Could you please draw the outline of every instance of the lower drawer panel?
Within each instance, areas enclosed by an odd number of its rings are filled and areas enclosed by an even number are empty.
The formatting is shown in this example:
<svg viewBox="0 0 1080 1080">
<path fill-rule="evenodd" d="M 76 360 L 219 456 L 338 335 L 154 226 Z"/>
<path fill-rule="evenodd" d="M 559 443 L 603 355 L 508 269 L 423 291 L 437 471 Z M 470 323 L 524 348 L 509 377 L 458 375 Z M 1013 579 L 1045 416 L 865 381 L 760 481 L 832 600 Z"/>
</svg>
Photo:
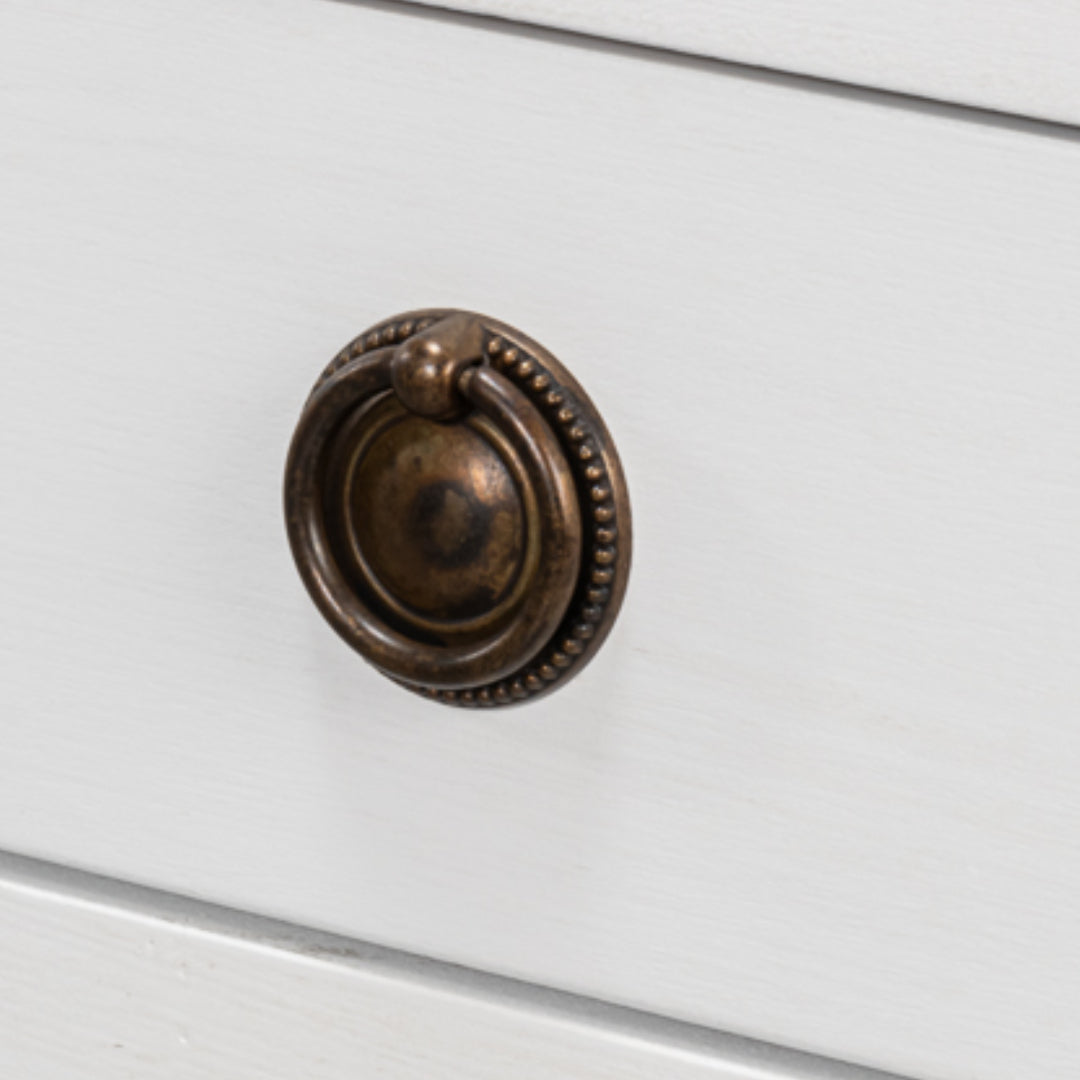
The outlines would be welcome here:
<svg viewBox="0 0 1080 1080">
<path fill-rule="evenodd" d="M 256 1075 L 265 1080 L 347 1080 L 358 1075 L 394 1080 L 500 1080 L 508 1074 L 528 1080 L 584 1075 L 597 1080 L 746 1080 L 891 1080 L 887 1075 L 646 1016 L 362 945 L 356 942 L 156 894 L 0 857 L 0 1065 L 5 1075 L 44 1080 L 109 1080 L 134 1068 L 143 1080 L 233 1080 L 238 1075 Z"/>
<path fill-rule="evenodd" d="M 168 8 L 112 0 L 94 7 L 8 3 L 0 17 L 6 147 L 0 167 L 0 343 L 1 847 L 883 1068 L 949 1080 L 1066 1074 L 1080 1052 L 1080 788 L 1080 619 L 1080 364 L 1080 144 L 1073 138 L 753 77 L 623 50 L 589 49 L 385 8 L 295 0 L 205 0 Z M 623 616 L 598 661 L 562 693 L 515 713 L 454 713 L 414 699 L 363 668 L 315 614 L 290 564 L 279 487 L 287 440 L 314 374 L 354 332 L 385 315 L 430 304 L 483 310 L 539 338 L 579 374 L 616 434 L 635 504 L 635 568 Z"/>
</svg>

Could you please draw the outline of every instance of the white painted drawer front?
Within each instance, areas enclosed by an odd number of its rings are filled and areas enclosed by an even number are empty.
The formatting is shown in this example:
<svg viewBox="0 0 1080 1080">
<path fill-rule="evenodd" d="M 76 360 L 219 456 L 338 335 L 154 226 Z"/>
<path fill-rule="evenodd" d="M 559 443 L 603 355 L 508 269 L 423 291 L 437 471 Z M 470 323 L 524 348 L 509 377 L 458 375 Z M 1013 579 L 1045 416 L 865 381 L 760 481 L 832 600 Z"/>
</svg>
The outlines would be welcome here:
<svg viewBox="0 0 1080 1080">
<path fill-rule="evenodd" d="M 420 0 L 433 6 L 510 19 L 741 63 L 1071 124 L 1080 123 L 1080 7 L 1068 0 L 895 0 L 874 3 L 858 0 L 728 0 L 459 0 Z"/>
<path fill-rule="evenodd" d="M 662 1020 L 297 928 L 104 882 L 85 885 L 80 875 L 27 873 L 20 860 L 0 859 L 0 1072 L 20 1080 L 112 1080 L 116 1077 L 287 1080 L 351 1080 L 373 1076 L 383 1080 L 477 1080 L 550 1080 L 570 1076 L 609 1080 L 891 1080 L 883 1074 Z"/>
<path fill-rule="evenodd" d="M 729 74 L 358 5 L 282 0 L 151 5 L 110 0 L 93 6 L 8 2 L 0 16 L 3 94 L 0 422 L 1 847 L 790 1045 L 930 1078 L 1068 1077 L 1080 1053 L 1079 561 L 1080 144 L 1058 137 Z M 512 713 L 473 714 L 435 708 L 377 677 L 326 628 L 301 587 L 285 544 L 279 489 L 287 440 L 314 375 L 351 335 L 378 318 L 425 304 L 484 310 L 540 339 L 581 378 L 617 437 L 635 506 L 635 567 L 623 616 L 590 670 L 549 700 Z"/>
</svg>

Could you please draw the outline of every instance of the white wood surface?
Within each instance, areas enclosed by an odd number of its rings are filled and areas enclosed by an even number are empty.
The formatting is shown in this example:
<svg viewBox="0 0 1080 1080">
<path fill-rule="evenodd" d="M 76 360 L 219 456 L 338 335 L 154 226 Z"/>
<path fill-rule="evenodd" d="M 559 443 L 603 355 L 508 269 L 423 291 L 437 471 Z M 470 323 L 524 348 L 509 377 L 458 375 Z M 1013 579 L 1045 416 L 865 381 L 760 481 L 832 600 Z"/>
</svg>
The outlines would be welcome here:
<svg viewBox="0 0 1080 1080">
<path fill-rule="evenodd" d="M 942 113 L 919 113 L 704 69 L 357 6 L 299 0 L 25 3 L 2 7 L 0 514 L 0 847 L 842 1058 L 939 1080 L 1072 1077 L 1080 1054 L 1080 672 L 1080 363 L 1080 143 Z M 621 625 L 589 673 L 549 700 L 507 715 L 435 710 L 371 673 L 326 628 L 301 589 L 285 545 L 278 486 L 287 440 L 313 376 L 344 340 L 370 320 L 427 303 L 491 311 L 548 344 L 582 378 L 618 436 L 636 509 L 636 567 Z"/>
<path fill-rule="evenodd" d="M 422 3 L 779 70 L 1071 124 L 1080 123 L 1080 7 L 1072 0 L 816 0 L 812 4 L 799 0 L 417 0 Z"/>
<path fill-rule="evenodd" d="M 617 1080 L 889 1080 L 878 1074 L 598 1006 L 590 1002 L 542 993 L 364 947 L 358 944 L 145 895 L 122 893 L 120 903 L 102 890 L 51 886 L 20 874 L 0 880 L 0 1073 L 15 1080 L 166 1080 L 240 1080 L 367 1080 L 562 1080 L 567 1077 Z"/>
</svg>

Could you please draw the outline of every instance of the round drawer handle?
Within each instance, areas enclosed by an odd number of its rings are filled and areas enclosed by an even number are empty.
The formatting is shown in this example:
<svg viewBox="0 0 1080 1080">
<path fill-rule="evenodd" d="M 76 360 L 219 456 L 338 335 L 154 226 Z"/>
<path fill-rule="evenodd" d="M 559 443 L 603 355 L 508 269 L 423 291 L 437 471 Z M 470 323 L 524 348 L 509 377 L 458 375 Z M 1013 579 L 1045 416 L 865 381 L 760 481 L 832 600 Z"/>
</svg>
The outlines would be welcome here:
<svg viewBox="0 0 1080 1080">
<path fill-rule="evenodd" d="M 427 309 L 398 316 L 370 329 L 350 343 L 322 373 L 306 403 L 290 447 L 285 478 L 285 512 L 290 543 L 301 577 L 320 611 L 343 639 L 389 677 L 438 701 L 460 705 L 502 705 L 533 698 L 567 681 L 596 654 L 619 611 L 630 564 L 630 510 L 622 469 L 609 434 L 590 400 L 561 364 L 542 347 L 505 324 L 469 312 Z"/>
</svg>

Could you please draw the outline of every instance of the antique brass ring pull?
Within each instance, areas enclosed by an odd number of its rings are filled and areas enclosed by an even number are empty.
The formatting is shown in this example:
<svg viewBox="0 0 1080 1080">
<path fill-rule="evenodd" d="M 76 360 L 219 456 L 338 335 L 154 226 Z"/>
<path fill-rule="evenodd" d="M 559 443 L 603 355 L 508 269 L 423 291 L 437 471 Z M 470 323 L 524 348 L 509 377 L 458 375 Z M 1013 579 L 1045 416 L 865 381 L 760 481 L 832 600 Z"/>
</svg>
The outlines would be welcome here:
<svg viewBox="0 0 1080 1080">
<path fill-rule="evenodd" d="M 427 309 L 382 322 L 350 343 L 322 373 L 304 408 L 293 438 L 286 469 L 285 506 L 289 539 L 300 574 L 319 610 L 344 639 L 382 672 L 406 686 L 448 704 L 507 705 L 543 694 L 582 669 L 603 642 L 620 608 L 630 563 L 630 512 L 622 471 L 608 432 L 585 392 L 547 351 L 509 326 L 476 314 Z"/>
</svg>

